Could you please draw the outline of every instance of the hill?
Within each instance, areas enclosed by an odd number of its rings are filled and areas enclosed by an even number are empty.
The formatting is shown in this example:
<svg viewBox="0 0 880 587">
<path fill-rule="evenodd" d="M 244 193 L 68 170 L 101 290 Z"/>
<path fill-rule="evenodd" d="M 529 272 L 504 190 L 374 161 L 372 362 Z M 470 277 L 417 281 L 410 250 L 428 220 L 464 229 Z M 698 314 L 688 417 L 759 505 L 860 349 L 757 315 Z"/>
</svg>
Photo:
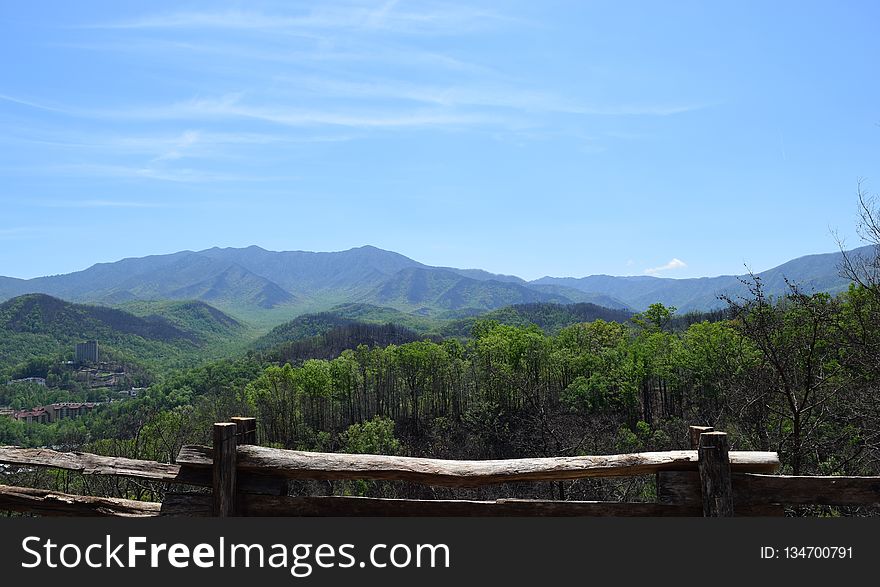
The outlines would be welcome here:
<svg viewBox="0 0 880 587">
<path fill-rule="evenodd" d="M 526 326 L 534 323 L 547 333 L 552 334 L 565 327 L 574 324 L 599 320 L 619 322 L 627 322 L 633 315 L 632 311 L 608 308 L 588 303 L 565 304 L 549 303 L 516 304 L 477 316 L 454 321 L 442 327 L 439 333 L 444 336 L 469 336 L 474 324 L 479 320 L 493 320 L 503 324 L 514 326 Z"/>
<path fill-rule="evenodd" d="M 370 324 L 358 322 L 354 322 L 335 327 L 319 335 L 279 344 L 263 353 L 263 357 L 281 363 L 299 364 L 308 359 L 333 359 L 348 349 L 355 349 L 362 345 L 369 347 L 386 347 L 392 344 L 399 345 L 424 339 L 426 337 L 401 326 L 393 324 Z"/>
<path fill-rule="evenodd" d="M 182 340 L 194 341 L 194 336 L 178 328 L 166 319 L 156 316 L 144 318 L 113 308 L 75 304 L 42 294 L 27 294 L 0 304 L 0 328 L 6 332 L 50 335 L 59 340 L 67 340 L 105 337 L 115 335 L 131 335 L 150 340 L 170 342 Z"/>
<path fill-rule="evenodd" d="M 438 319 L 417 316 L 392 309 L 363 304 L 342 305 L 327 312 L 305 314 L 277 327 L 254 342 L 251 348 L 264 351 L 282 348 L 298 342 L 309 341 L 305 346 L 311 349 L 323 346 L 350 348 L 344 344 L 378 344 L 382 341 L 388 344 L 428 337 L 468 337 L 477 320 L 494 320 L 503 324 L 519 326 L 535 324 L 548 333 L 553 333 L 566 326 L 599 319 L 626 323 L 632 315 L 631 311 L 608 308 L 588 303 L 565 304 L 551 303 L 530 303 L 513 305 L 491 311 L 478 312 L 465 317 Z M 315 342 L 326 334 L 333 343 Z M 384 327 L 386 331 L 371 330 L 366 327 Z M 386 330 L 392 326 L 397 329 L 393 332 Z M 340 339 L 349 341 L 340 345 Z"/>
<path fill-rule="evenodd" d="M 275 327 L 270 332 L 254 341 L 252 349 L 268 349 L 280 345 L 323 335 L 335 329 L 352 325 L 382 325 L 391 324 L 422 335 L 436 332 L 439 328 L 441 321 L 414 315 L 390 308 L 376 306 L 368 304 L 348 304 L 335 307 L 328 311 L 301 315 L 290 321 Z"/>
<path fill-rule="evenodd" d="M 96 338 L 102 348 L 116 355 L 124 356 L 149 364 L 190 364 L 211 355 L 214 345 L 236 339 L 242 329 L 235 321 L 213 309 L 193 304 L 178 304 L 167 309 L 167 317 L 154 312 L 141 316 L 115 308 L 71 303 L 43 294 L 26 294 L 0 304 L 0 369 L 40 355 L 72 356 L 75 343 Z"/>
<path fill-rule="evenodd" d="M 205 302 L 194 300 L 177 301 L 171 300 L 164 301 L 132 301 L 121 305 L 120 309 L 130 313 L 150 320 L 158 318 L 163 319 L 185 332 L 195 336 L 201 342 L 206 343 L 220 339 L 224 340 L 235 337 L 248 335 L 250 330 L 246 325 Z"/>
</svg>

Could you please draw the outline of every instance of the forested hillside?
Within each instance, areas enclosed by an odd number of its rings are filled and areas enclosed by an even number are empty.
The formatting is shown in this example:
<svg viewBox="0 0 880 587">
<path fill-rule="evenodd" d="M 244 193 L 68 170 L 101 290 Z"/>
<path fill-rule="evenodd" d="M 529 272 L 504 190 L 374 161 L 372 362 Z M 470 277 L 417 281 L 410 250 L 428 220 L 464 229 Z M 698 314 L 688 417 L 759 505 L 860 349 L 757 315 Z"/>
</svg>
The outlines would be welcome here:
<svg viewBox="0 0 880 587">
<path fill-rule="evenodd" d="M 0 303 L 0 374 L 15 369 L 16 365 L 39 358 L 45 361 L 59 361 L 73 358 L 75 344 L 90 339 L 98 340 L 103 354 L 153 366 L 157 370 L 194 364 L 208 357 L 216 358 L 231 349 L 240 349 L 248 342 L 248 329 L 220 311 L 200 303 L 167 303 L 155 304 L 141 303 L 131 308 L 135 313 L 104 306 L 75 304 L 42 294 L 28 294 Z"/>
</svg>

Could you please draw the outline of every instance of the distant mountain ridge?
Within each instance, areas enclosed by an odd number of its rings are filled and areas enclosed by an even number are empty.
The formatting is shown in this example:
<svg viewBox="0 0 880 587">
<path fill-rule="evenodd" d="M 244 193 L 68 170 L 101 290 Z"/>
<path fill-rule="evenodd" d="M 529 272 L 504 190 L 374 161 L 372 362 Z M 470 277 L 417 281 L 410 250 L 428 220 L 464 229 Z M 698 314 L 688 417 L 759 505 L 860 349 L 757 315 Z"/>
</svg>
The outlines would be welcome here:
<svg viewBox="0 0 880 587">
<path fill-rule="evenodd" d="M 556 285 L 588 292 L 601 292 L 618 300 L 637 310 L 645 310 L 649 304 L 658 302 L 675 307 L 681 312 L 713 310 L 726 305 L 718 297 L 724 295 L 735 297 L 747 294 L 747 287 L 742 281 L 748 275 L 677 279 L 648 276 L 619 277 L 604 275 L 595 275 L 581 278 L 563 278 L 545 277 L 535 280 L 530 284 Z M 838 293 L 848 288 L 850 281 L 839 273 L 843 257 L 841 252 L 803 256 L 754 275 L 760 278 L 767 294 L 775 296 L 783 295 L 789 291 L 786 279 L 797 285 L 806 293 L 819 292 Z M 847 252 L 854 257 L 868 256 L 874 253 L 874 245 L 868 245 Z"/>
<path fill-rule="evenodd" d="M 429 266 L 395 252 L 365 246 L 338 252 L 269 251 L 253 245 L 245 248 L 217 248 L 125 259 L 112 263 L 101 263 L 74 273 L 27 279 L 0 277 L 0 301 L 27 293 L 42 293 L 75 302 L 121 305 L 141 301 L 200 300 L 234 315 L 272 315 L 274 325 L 306 312 L 319 312 L 343 304 L 357 303 L 388 307 L 421 316 L 472 315 L 515 304 L 544 303 L 590 303 L 620 310 L 641 311 L 654 301 L 675 306 L 681 311 L 714 309 L 722 304 L 716 296 L 745 291 L 737 276 L 690 279 L 676 279 L 645 276 L 619 277 L 597 275 L 579 278 L 546 277 L 529 282 L 515 276 L 494 274 L 481 270 Z M 772 295 L 785 293 L 785 276 L 810 291 L 841 292 L 849 282 L 839 275 L 840 252 L 801 257 L 759 274 Z M 859 255 L 871 247 L 853 250 Z"/>
<path fill-rule="evenodd" d="M 146 300 L 201 300 L 231 313 L 279 310 L 289 318 L 305 311 L 316 311 L 347 303 L 365 303 L 425 314 L 464 309 L 484 311 L 515 303 L 581 301 L 582 293 L 572 290 L 570 297 L 531 287 L 523 280 L 509 276 L 498 276 L 479 270 L 458 270 L 428 266 L 396 253 L 368 246 L 333 253 L 296 251 L 274 252 L 253 246 L 245 248 L 214 248 L 196 252 L 189 251 L 97 264 L 80 272 L 25 280 L 6 278 L 0 280 L 0 300 L 27 293 L 44 293 L 71 301 L 117 305 Z"/>
</svg>

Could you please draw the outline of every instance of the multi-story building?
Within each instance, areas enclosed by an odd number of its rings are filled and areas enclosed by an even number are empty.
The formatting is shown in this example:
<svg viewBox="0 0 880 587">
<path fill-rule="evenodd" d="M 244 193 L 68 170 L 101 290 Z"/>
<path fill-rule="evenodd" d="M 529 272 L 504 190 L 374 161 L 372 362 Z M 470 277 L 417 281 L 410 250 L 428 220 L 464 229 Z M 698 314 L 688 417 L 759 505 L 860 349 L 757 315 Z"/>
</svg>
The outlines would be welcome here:
<svg viewBox="0 0 880 587">
<path fill-rule="evenodd" d="M 46 379 L 41 377 L 27 377 L 25 378 L 15 379 L 7 381 L 7 384 L 24 383 L 34 383 L 42 386 L 46 386 Z"/>
<path fill-rule="evenodd" d="M 28 410 L 21 410 L 13 411 L 10 415 L 17 420 L 24 421 L 28 423 L 51 423 L 59 420 L 71 418 L 78 418 L 96 407 L 98 404 L 94 402 L 62 402 L 33 408 Z"/>
<path fill-rule="evenodd" d="M 75 353 L 75 359 L 76 363 L 98 363 L 98 344 L 97 339 L 76 344 Z"/>
<path fill-rule="evenodd" d="M 28 423 L 48 423 L 51 421 L 49 412 L 47 411 L 45 407 L 37 407 L 32 409 L 19 411 L 14 412 L 13 417 L 17 420 L 24 421 Z"/>
<path fill-rule="evenodd" d="M 72 418 L 76 418 L 93 409 L 98 404 L 91 402 L 82 403 L 76 402 L 64 402 L 60 403 L 56 403 L 41 407 L 49 412 L 49 421 L 54 422 L 63 419 Z"/>
</svg>

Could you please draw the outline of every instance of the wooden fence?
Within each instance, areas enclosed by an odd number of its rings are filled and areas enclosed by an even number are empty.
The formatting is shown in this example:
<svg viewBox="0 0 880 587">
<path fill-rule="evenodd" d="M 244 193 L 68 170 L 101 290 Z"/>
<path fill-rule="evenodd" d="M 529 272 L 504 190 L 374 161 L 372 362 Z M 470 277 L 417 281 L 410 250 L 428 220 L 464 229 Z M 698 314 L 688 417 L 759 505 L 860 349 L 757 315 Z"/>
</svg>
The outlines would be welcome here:
<svg viewBox="0 0 880 587">
<path fill-rule="evenodd" d="M 772 475 L 780 466 L 775 452 L 729 451 L 727 434 L 704 427 L 690 427 L 691 450 L 591 456 L 474 461 L 462 461 L 390 456 L 303 452 L 255 446 L 255 419 L 234 417 L 232 422 L 213 425 L 213 446 L 184 446 L 174 464 L 51 450 L 0 446 L 0 463 L 25 467 L 45 467 L 79 472 L 85 475 L 108 475 L 162 483 L 211 488 L 210 492 L 166 492 L 162 503 L 66 494 L 43 489 L 0 485 L 0 510 L 44 515 L 149 517 L 156 516 L 496 516 L 781 516 L 785 504 L 855 506 L 880 505 L 880 477 L 821 477 Z M 337 496 L 288 496 L 288 480 L 400 480 L 435 486 L 468 487 L 519 481 L 555 481 L 597 477 L 628 477 L 656 474 L 657 494 L 656 502 L 613 502 L 498 499 L 493 501 L 392 499 Z"/>
</svg>

